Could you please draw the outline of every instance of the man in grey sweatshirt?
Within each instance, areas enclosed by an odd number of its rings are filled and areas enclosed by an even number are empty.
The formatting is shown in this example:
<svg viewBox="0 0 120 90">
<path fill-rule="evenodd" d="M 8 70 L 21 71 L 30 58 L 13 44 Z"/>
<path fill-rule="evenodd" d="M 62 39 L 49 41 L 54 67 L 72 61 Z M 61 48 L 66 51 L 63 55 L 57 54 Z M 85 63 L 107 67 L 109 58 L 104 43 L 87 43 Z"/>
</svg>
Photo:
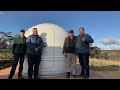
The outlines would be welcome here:
<svg viewBox="0 0 120 90">
<path fill-rule="evenodd" d="M 33 69 L 33 65 L 34 67 L 34 79 L 38 79 L 38 75 L 39 65 L 41 60 L 42 48 L 44 47 L 44 43 L 42 39 L 37 33 L 37 28 L 33 28 L 32 32 L 33 34 L 29 36 L 28 37 L 26 41 L 27 48 L 28 62 L 28 79 L 32 79 Z"/>
</svg>

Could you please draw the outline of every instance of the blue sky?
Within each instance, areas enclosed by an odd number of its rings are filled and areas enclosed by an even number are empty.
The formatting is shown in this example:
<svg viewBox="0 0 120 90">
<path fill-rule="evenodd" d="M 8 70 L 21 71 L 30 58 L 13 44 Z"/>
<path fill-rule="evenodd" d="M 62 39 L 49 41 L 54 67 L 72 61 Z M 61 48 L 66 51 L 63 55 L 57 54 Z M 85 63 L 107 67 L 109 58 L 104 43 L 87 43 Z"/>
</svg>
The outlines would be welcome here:
<svg viewBox="0 0 120 90">
<path fill-rule="evenodd" d="M 9 31 L 13 33 L 13 35 L 18 34 L 20 29 L 24 29 L 26 30 L 31 27 L 38 24 L 45 23 L 53 23 L 58 25 L 62 27 L 66 30 L 68 31 L 68 30 L 72 29 L 75 31 L 75 35 L 78 35 L 79 33 L 78 31 L 80 27 L 84 27 L 86 32 L 92 36 L 94 40 L 93 46 L 97 46 L 103 49 L 120 49 L 120 11 L 0 11 L 0 31 L 8 32 Z"/>
</svg>

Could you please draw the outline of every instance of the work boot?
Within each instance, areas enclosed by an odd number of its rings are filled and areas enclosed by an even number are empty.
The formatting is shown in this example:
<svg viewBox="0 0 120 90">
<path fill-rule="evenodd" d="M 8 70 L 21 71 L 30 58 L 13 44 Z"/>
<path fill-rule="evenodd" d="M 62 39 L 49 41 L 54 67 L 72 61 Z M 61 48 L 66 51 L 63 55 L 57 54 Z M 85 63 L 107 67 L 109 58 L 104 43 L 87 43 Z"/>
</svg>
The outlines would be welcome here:
<svg viewBox="0 0 120 90">
<path fill-rule="evenodd" d="M 88 75 L 84 75 L 83 78 L 85 79 L 89 79 L 89 76 Z"/>
<path fill-rule="evenodd" d="M 73 78 L 77 78 L 77 75 L 75 74 L 71 76 L 75 77 Z"/>
<path fill-rule="evenodd" d="M 34 79 L 41 79 L 37 76 L 35 76 Z"/>
<path fill-rule="evenodd" d="M 70 72 L 67 72 L 66 78 L 70 78 Z"/>
<path fill-rule="evenodd" d="M 12 79 L 12 77 L 10 76 L 8 76 L 8 79 Z"/>
<path fill-rule="evenodd" d="M 77 77 L 84 77 L 84 74 L 81 74 Z"/>
<path fill-rule="evenodd" d="M 28 76 L 28 79 L 32 79 L 33 78 Z"/>
<path fill-rule="evenodd" d="M 19 78 L 17 79 L 24 79 L 22 75 L 17 77 Z"/>
</svg>

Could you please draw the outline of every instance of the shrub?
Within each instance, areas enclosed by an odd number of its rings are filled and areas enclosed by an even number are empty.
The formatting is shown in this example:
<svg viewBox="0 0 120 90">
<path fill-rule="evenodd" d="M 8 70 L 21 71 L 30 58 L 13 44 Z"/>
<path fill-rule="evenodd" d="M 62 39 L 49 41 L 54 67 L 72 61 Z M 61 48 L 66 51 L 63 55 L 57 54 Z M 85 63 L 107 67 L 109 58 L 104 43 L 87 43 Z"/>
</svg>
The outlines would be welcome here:
<svg viewBox="0 0 120 90">
<path fill-rule="evenodd" d="M 0 63 L 0 70 L 5 68 L 13 66 L 12 65 L 12 60 L 1 60 Z"/>
</svg>

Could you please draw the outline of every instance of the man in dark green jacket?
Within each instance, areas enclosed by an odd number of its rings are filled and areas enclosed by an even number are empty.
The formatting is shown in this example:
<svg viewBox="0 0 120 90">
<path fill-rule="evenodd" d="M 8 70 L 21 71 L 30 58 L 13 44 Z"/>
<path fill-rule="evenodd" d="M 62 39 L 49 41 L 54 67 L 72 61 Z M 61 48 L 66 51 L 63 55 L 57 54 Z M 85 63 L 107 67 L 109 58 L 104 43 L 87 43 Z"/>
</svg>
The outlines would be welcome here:
<svg viewBox="0 0 120 90">
<path fill-rule="evenodd" d="M 14 44 L 13 45 L 12 52 L 14 56 L 14 58 L 12 66 L 10 73 L 10 76 L 9 74 L 8 79 L 12 79 L 13 76 L 15 72 L 17 64 L 18 64 L 18 60 L 19 62 L 19 66 L 18 79 L 25 79 L 21 76 L 23 75 L 21 74 L 23 69 L 24 55 L 25 57 L 27 47 L 26 44 L 26 37 L 24 36 L 25 32 L 25 30 L 21 30 L 20 32 L 20 36 L 14 39 Z"/>
</svg>

